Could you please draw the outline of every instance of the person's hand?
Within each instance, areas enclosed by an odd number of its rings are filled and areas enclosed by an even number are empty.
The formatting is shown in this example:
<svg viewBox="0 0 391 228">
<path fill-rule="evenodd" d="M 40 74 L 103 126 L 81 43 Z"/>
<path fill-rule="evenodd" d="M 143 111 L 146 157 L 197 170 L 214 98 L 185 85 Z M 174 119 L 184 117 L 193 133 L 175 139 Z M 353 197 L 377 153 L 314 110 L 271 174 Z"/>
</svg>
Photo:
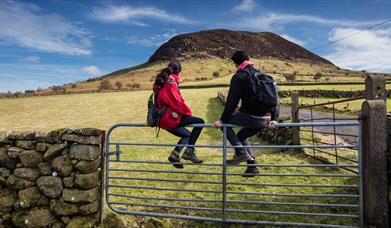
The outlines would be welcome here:
<svg viewBox="0 0 391 228">
<path fill-rule="evenodd" d="M 213 125 L 214 128 L 220 128 L 224 125 L 223 124 L 219 119 L 218 121 L 216 121 Z"/>
<path fill-rule="evenodd" d="M 271 129 L 275 128 L 275 124 L 278 124 L 276 123 L 278 122 L 273 120 L 269 122 L 268 128 Z"/>
</svg>

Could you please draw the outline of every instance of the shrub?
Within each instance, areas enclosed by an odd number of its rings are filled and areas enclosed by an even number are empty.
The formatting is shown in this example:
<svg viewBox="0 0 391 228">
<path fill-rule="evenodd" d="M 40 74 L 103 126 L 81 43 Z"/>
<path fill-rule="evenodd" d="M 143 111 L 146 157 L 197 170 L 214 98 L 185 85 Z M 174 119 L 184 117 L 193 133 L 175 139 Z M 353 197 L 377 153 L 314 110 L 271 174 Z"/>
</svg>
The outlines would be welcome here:
<svg viewBox="0 0 391 228">
<path fill-rule="evenodd" d="M 296 76 L 294 75 L 286 75 L 284 76 L 286 80 L 287 81 L 292 82 L 296 80 Z"/>
<path fill-rule="evenodd" d="M 212 76 L 216 78 L 220 76 L 220 72 L 216 71 L 215 72 L 214 71 L 212 75 L 214 75 Z"/>
<path fill-rule="evenodd" d="M 71 88 L 76 88 L 77 86 L 77 84 L 75 83 L 73 84 L 71 84 Z"/>
<path fill-rule="evenodd" d="M 51 89 L 55 92 L 65 91 L 65 87 L 63 86 L 52 86 Z"/>
<path fill-rule="evenodd" d="M 314 75 L 313 79 L 316 81 L 320 80 L 323 75 L 322 73 L 318 72 Z"/>
<path fill-rule="evenodd" d="M 99 90 L 108 90 L 113 89 L 113 87 L 109 80 L 106 79 L 101 81 L 99 86 Z"/>
<path fill-rule="evenodd" d="M 121 89 L 123 87 L 123 83 L 120 81 L 116 81 L 115 85 L 116 85 L 118 89 Z"/>
</svg>

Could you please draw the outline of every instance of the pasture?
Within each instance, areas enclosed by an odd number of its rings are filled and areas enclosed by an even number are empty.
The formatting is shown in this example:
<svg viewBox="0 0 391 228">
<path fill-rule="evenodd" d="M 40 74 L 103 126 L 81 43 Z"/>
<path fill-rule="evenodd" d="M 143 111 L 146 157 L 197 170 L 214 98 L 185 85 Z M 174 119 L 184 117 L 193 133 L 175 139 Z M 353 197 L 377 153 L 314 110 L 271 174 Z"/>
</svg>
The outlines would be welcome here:
<svg viewBox="0 0 391 228">
<path fill-rule="evenodd" d="M 49 131 L 60 128 L 78 128 L 91 127 L 107 129 L 114 124 L 124 122 L 144 122 L 146 114 L 146 102 L 150 92 L 146 91 L 126 92 L 62 95 L 0 100 L 0 130 L 30 130 Z M 331 168 L 266 167 L 261 167 L 261 175 L 248 180 L 238 175 L 228 176 L 229 181 L 244 183 L 240 185 L 229 185 L 227 190 L 233 192 L 269 192 L 281 194 L 280 196 L 256 195 L 229 195 L 228 199 L 232 201 L 240 200 L 253 201 L 271 201 L 303 204 L 316 202 L 326 204 L 357 204 L 357 198 L 340 199 L 342 198 L 287 197 L 282 195 L 287 194 L 357 194 L 357 189 L 334 187 L 321 188 L 317 187 L 304 187 L 300 188 L 284 186 L 282 187 L 269 185 L 263 186 L 250 184 L 259 183 L 308 184 L 357 185 L 357 178 L 347 176 L 337 178 L 332 175 L 349 174 L 345 171 Z M 181 90 L 184 98 L 192 109 L 194 115 L 204 118 L 207 123 L 211 123 L 219 118 L 222 111 L 222 106 L 216 97 L 217 91 L 222 88 Z M 211 199 L 211 203 L 180 202 L 176 205 L 214 208 L 219 208 L 221 203 L 212 201 L 221 199 L 221 194 L 211 193 L 205 193 L 162 191 L 130 189 L 125 190 L 113 187 L 112 191 L 130 195 L 154 197 L 179 198 Z M 321 216 L 312 216 L 259 213 L 236 213 L 228 215 L 234 219 L 259 219 L 273 221 L 281 221 L 344 224 L 357 224 L 357 219 Z M 254 211 L 285 211 L 294 210 L 300 213 L 343 213 L 348 214 L 357 212 L 357 208 L 343 208 L 275 205 L 271 204 L 247 205 L 232 202 L 227 206 L 234 209 Z M 128 141 L 144 143 L 176 143 L 177 139 L 164 131 L 160 131 L 160 136 L 156 139 L 154 129 L 150 128 L 127 129 L 116 130 L 112 136 L 114 141 Z M 258 162 L 262 164 L 318 164 L 318 162 L 300 153 L 268 149 L 255 151 Z M 145 160 L 154 161 L 166 161 L 172 148 L 130 147 L 122 147 L 121 159 Z M 120 177 L 151 178 L 221 181 L 221 175 L 188 174 L 179 173 L 175 174 L 137 172 L 112 171 L 111 175 Z M 196 184 L 192 183 L 148 182 L 137 180 L 112 180 L 111 184 L 168 188 L 175 188 L 217 191 L 221 190 L 221 185 Z M 186 215 L 208 216 L 212 217 L 217 216 L 220 212 L 211 212 L 200 210 L 161 209 L 154 207 L 142 208 L 134 206 L 126 208 L 130 210 L 141 209 L 151 211 L 169 212 Z M 222 163 L 221 149 L 211 149 L 203 148 L 197 150 L 197 155 L 208 163 Z M 204 129 L 199 141 L 200 144 L 221 144 L 221 132 L 214 129 Z M 147 170 L 175 170 L 171 165 L 119 164 L 113 164 L 114 168 L 138 169 Z M 192 226 L 196 227 L 215 226 L 215 224 L 169 219 L 163 219 L 165 226 Z M 220 172 L 220 167 L 189 166 L 185 167 L 184 171 L 203 172 L 207 171 Z M 145 199 L 133 199 L 113 196 L 113 201 L 147 203 Z M 229 167 L 229 173 L 243 173 L 244 167 Z M 308 176 L 279 176 L 274 174 L 288 174 L 295 173 L 308 174 Z M 122 216 L 130 224 L 139 219 L 132 216 Z M 325 176 L 311 176 L 311 174 L 325 174 Z M 228 159 L 232 156 L 233 152 L 229 151 Z"/>
</svg>

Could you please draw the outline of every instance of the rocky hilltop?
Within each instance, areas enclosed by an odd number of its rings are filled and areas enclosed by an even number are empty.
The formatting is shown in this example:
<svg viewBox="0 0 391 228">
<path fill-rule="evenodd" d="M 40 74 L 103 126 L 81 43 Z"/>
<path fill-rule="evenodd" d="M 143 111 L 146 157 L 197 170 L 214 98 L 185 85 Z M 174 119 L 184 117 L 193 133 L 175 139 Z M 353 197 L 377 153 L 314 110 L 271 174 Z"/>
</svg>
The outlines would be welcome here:
<svg viewBox="0 0 391 228">
<path fill-rule="evenodd" d="M 150 63 L 161 60 L 170 60 L 176 58 L 183 58 L 187 59 L 200 58 L 206 58 L 209 56 L 214 56 L 222 58 L 229 58 L 235 50 L 245 50 L 253 57 L 261 58 L 270 57 L 282 60 L 288 60 L 292 61 L 299 60 L 305 60 L 316 63 L 332 64 L 331 62 L 318 56 L 302 47 L 279 36 L 273 33 L 267 32 L 234 31 L 222 29 L 206 30 L 197 32 L 178 35 L 172 38 L 157 49 L 155 53 L 150 57 L 148 63 Z"/>
</svg>

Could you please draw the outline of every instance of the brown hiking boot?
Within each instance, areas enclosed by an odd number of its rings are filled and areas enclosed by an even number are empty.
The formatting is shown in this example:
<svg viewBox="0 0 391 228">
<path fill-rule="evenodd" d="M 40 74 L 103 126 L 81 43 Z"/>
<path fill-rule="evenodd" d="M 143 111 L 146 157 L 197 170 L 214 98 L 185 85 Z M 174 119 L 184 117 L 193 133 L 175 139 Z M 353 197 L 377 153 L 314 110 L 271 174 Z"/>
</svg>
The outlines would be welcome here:
<svg viewBox="0 0 391 228">
<path fill-rule="evenodd" d="M 247 161 L 252 157 L 250 156 L 246 153 L 239 153 L 241 154 L 235 153 L 232 159 L 231 160 L 227 160 L 227 164 L 232 165 L 240 164 L 241 163 Z"/>
<path fill-rule="evenodd" d="M 183 169 L 184 167 L 182 163 L 180 163 L 179 152 L 175 150 L 173 150 L 168 158 L 168 160 L 172 163 L 174 167 L 179 169 Z"/>
<path fill-rule="evenodd" d="M 194 163 L 202 163 L 203 161 L 197 158 L 194 151 L 194 148 L 186 148 L 186 149 L 182 156 L 183 159 L 192 161 Z"/>
</svg>

